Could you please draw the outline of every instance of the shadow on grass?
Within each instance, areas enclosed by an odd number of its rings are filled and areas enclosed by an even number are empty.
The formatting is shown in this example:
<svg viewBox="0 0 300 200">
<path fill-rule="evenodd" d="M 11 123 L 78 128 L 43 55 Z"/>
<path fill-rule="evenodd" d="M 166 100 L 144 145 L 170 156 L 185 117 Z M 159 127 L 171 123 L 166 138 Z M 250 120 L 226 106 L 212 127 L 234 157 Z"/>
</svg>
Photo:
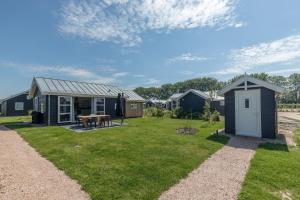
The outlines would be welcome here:
<svg viewBox="0 0 300 200">
<path fill-rule="evenodd" d="M 260 147 L 258 148 L 267 150 L 272 151 L 278 151 L 289 152 L 289 149 L 287 145 L 285 144 L 275 144 L 269 143 L 265 143 L 258 146 Z"/>
<path fill-rule="evenodd" d="M 206 139 L 211 141 L 220 143 L 224 145 L 226 145 L 228 143 L 229 139 L 227 136 L 223 135 L 218 135 L 215 134 L 208 136 Z"/>
</svg>

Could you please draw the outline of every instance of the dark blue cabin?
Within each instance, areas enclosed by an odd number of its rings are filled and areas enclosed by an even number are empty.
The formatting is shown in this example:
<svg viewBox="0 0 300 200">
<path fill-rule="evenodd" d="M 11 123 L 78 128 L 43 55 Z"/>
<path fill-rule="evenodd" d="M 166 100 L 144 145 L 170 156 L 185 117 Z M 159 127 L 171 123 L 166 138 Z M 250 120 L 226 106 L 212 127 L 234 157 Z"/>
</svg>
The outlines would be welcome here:
<svg viewBox="0 0 300 200">
<path fill-rule="evenodd" d="M 33 79 L 29 95 L 33 100 L 33 110 L 42 114 L 42 123 L 50 125 L 73 123 L 75 122 L 78 115 L 102 114 L 107 114 L 114 118 L 116 117 L 116 113 L 118 94 L 124 93 L 125 103 L 124 108 L 126 117 L 142 117 L 143 113 L 143 107 L 144 99 L 132 91 L 121 89 L 115 86 L 102 84 L 73 81 L 38 77 Z"/>
<path fill-rule="evenodd" d="M 219 112 L 224 115 L 224 102 L 223 98 L 216 95 L 212 95 L 213 97 L 211 98 L 211 94 L 210 96 L 208 92 L 203 92 L 198 90 L 192 89 L 191 89 L 183 93 L 177 93 L 172 95 L 169 99 L 170 105 L 170 109 L 180 108 L 185 112 L 190 112 L 194 113 L 196 112 L 203 113 L 204 109 L 205 101 L 209 99 L 211 100 L 212 99 L 211 104 L 211 109 Z"/>
<path fill-rule="evenodd" d="M 24 91 L 24 92 L 19 93 L 11 96 L 2 100 L 1 101 L 1 111 L 2 116 L 22 116 L 29 115 L 33 108 L 33 104 L 31 99 L 28 98 L 28 91 Z"/>
</svg>

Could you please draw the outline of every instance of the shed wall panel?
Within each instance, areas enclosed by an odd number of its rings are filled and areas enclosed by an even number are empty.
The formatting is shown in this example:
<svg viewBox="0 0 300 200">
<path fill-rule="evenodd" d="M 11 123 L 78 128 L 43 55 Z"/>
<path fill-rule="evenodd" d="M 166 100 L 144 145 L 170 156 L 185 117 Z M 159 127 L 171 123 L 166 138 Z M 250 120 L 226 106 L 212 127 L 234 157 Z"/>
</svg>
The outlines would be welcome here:
<svg viewBox="0 0 300 200">
<path fill-rule="evenodd" d="M 276 136 L 276 107 L 275 92 L 266 88 L 261 88 L 261 119 L 262 137 L 267 138 L 275 138 Z"/>
<path fill-rule="evenodd" d="M 225 114 L 224 112 L 225 118 L 225 132 L 231 134 L 235 134 L 236 130 L 235 125 L 235 95 L 234 90 L 228 91 L 230 92 L 225 93 Z"/>
</svg>

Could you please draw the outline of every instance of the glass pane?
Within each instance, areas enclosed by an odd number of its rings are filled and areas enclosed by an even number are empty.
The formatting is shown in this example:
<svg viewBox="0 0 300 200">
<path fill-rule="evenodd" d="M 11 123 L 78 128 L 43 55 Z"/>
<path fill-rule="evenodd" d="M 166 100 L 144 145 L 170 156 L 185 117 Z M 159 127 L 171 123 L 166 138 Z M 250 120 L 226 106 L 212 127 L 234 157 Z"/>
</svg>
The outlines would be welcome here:
<svg viewBox="0 0 300 200">
<path fill-rule="evenodd" d="M 60 115 L 60 122 L 66 122 L 70 121 L 70 114 L 62 114 L 64 115 Z"/>
<path fill-rule="evenodd" d="M 102 98 L 97 98 L 96 102 L 97 100 L 97 104 L 104 104 L 104 99 Z"/>
<path fill-rule="evenodd" d="M 60 106 L 60 113 L 70 113 L 70 106 Z"/>
<path fill-rule="evenodd" d="M 98 106 L 97 104 L 97 111 L 104 111 L 104 106 Z"/>
<path fill-rule="evenodd" d="M 69 97 L 60 97 L 60 104 L 66 104 L 70 105 L 71 103 L 71 98 Z"/>
<path fill-rule="evenodd" d="M 249 99 L 245 99 L 245 108 L 249 108 Z"/>
</svg>

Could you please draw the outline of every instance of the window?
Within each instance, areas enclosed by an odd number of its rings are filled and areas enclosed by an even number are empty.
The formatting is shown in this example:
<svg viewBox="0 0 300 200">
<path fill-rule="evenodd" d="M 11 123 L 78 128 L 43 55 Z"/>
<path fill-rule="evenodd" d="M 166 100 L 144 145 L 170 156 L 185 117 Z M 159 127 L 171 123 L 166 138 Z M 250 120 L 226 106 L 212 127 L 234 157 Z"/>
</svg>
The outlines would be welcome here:
<svg viewBox="0 0 300 200">
<path fill-rule="evenodd" d="M 36 111 L 40 111 L 38 109 L 39 101 L 38 97 L 35 97 L 34 100 L 34 106 L 33 110 Z"/>
<path fill-rule="evenodd" d="M 249 99 L 247 99 L 249 98 L 245 99 L 245 108 L 249 108 Z"/>
<path fill-rule="evenodd" d="M 15 102 L 15 111 L 23 111 L 24 109 L 24 103 L 22 102 Z"/>
<path fill-rule="evenodd" d="M 40 112 L 43 113 L 45 112 L 45 103 L 43 102 L 41 102 L 40 107 Z"/>
<path fill-rule="evenodd" d="M 72 98 L 70 97 L 59 96 L 58 99 L 59 103 L 58 112 L 58 121 L 59 123 L 66 122 L 71 122 L 71 118 Z"/>
<path fill-rule="evenodd" d="M 133 110 L 138 108 L 138 105 L 136 104 L 130 104 L 130 108 Z"/>
<path fill-rule="evenodd" d="M 105 115 L 105 98 L 95 98 L 95 113 L 104 113 Z"/>
<path fill-rule="evenodd" d="M 220 106 L 224 106 L 225 105 L 225 101 L 223 100 L 220 101 Z"/>
</svg>

